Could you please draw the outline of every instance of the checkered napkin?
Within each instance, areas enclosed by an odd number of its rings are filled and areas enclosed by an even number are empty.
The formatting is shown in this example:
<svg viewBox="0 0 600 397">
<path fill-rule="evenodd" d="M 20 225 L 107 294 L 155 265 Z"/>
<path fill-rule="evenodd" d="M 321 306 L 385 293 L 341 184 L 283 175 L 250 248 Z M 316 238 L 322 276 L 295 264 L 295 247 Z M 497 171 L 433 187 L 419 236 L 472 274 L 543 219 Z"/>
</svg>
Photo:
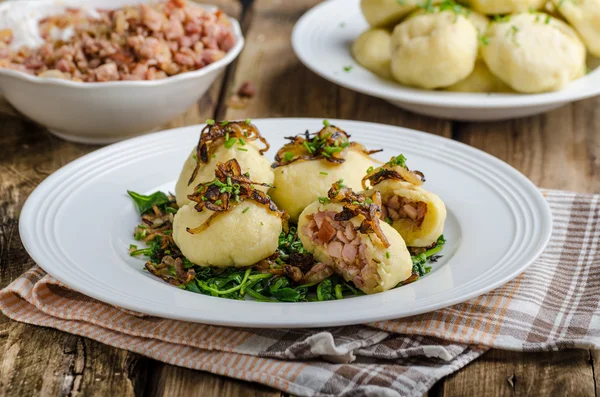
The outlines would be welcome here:
<svg viewBox="0 0 600 397">
<path fill-rule="evenodd" d="M 17 321 L 54 328 L 93 339 L 109 345 L 136 352 L 164 362 L 265 384 L 299 396 L 421 396 L 439 379 L 461 368 L 491 348 L 528 351 L 568 348 L 600 348 L 600 195 L 587 195 L 554 191 L 544 191 L 553 213 L 554 229 L 551 241 L 545 252 L 524 274 L 501 288 L 465 303 L 424 315 L 366 325 L 319 329 L 238 329 L 196 324 L 145 316 L 113 307 L 70 290 L 36 266 L 0 292 L 0 308 L 5 315 Z"/>
</svg>

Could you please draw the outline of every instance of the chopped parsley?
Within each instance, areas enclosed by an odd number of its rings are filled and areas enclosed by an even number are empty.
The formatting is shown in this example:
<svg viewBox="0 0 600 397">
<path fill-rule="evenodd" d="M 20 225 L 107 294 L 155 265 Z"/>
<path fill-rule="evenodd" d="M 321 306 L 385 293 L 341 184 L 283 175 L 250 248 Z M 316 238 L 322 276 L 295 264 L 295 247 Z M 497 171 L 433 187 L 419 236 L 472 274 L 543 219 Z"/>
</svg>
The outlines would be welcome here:
<svg viewBox="0 0 600 397">
<path fill-rule="evenodd" d="M 323 171 L 319 172 L 319 174 L 324 175 L 328 175 L 328 173 L 326 172 L 321 172 Z"/>
<path fill-rule="evenodd" d="M 242 212 L 242 213 L 246 213 L 249 209 L 251 207 L 246 207 Z"/>
</svg>

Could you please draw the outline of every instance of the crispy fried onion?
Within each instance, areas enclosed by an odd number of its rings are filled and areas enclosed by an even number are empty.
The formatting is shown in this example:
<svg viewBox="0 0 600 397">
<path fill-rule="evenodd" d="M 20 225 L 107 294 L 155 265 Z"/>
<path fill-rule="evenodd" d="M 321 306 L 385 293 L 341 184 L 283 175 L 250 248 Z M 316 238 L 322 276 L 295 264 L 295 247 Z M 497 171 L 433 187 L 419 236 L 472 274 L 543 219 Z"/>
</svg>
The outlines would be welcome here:
<svg viewBox="0 0 600 397">
<path fill-rule="evenodd" d="M 356 193 L 350 188 L 344 186 L 338 181 L 332 185 L 328 193 L 328 198 L 330 202 L 344 203 L 342 212 L 336 214 L 334 218 L 337 221 L 347 221 L 361 214 L 365 218 L 357 229 L 360 233 L 365 234 L 374 233 L 386 249 L 390 244 L 380 227 L 380 220 L 382 204 L 380 194 L 377 190 L 369 197 L 363 193 Z"/>
<path fill-rule="evenodd" d="M 422 172 L 415 170 L 412 171 L 404 165 L 394 164 L 395 157 L 392 157 L 390 161 L 386 163 L 382 166 L 369 171 L 363 178 L 361 182 L 363 189 L 368 189 L 367 180 L 372 187 L 385 180 L 390 179 L 408 182 L 416 186 L 421 186 L 425 181 L 425 177 Z"/>
<path fill-rule="evenodd" d="M 185 285 L 194 279 L 196 274 L 193 269 L 186 270 L 181 257 L 175 258 L 171 256 L 167 255 L 162 258 L 161 263 L 155 264 L 149 261 L 145 264 L 147 270 L 154 275 L 173 285 L 179 286 L 180 285 Z M 175 274 L 170 271 L 174 268 Z"/>
<path fill-rule="evenodd" d="M 221 214 L 231 210 L 245 200 L 251 200 L 264 206 L 267 210 L 283 219 L 285 228 L 287 231 L 287 213 L 278 209 L 276 205 L 267 194 L 255 188 L 254 185 L 265 186 L 271 186 L 265 183 L 253 182 L 247 174 L 242 174 L 240 165 L 236 159 L 231 159 L 224 163 L 217 162 L 215 173 L 216 179 L 211 182 L 199 184 L 195 189 L 196 193 L 188 196 L 190 200 L 197 203 L 194 207 L 199 213 L 205 208 L 214 212 L 203 224 L 193 229 L 187 228 L 186 230 L 192 234 L 197 234 L 205 230 L 216 217 Z"/>
<path fill-rule="evenodd" d="M 202 163 L 206 164 L 219 146 L 223 145 L 230 147 L 239 142 L 244 142 L 258 140 L 266 146 L 258 151 L 262 155 L 268 150 L 270 146 L 266 140 L 260 133 L 255 125 L 247 121 L 226 121 L 218 122 L 214 121 L 203 128 L 200 135 L 199 142 L 196 149 L 196 166 L 187 185 L 190 185 L 195 179 Z"/>
<path fill-rule="evenodd" d="M 368 151 L 364 146 L 357 142 L 351 142 L 349 134 L 337 127 L 332 125 L 327 125 L 317 133 L 311 134 L 308 130 L 303 134 L 285 138 L 291 141 L 278 150 L 271 168 L 275 168 L 292 163 L 296 161 L 324 159 L 332 163 L 343 163 L 349 150 L 356 150 L 366 155 L 370 155 L 382 150 L 376 150 Z"/>
</svg>

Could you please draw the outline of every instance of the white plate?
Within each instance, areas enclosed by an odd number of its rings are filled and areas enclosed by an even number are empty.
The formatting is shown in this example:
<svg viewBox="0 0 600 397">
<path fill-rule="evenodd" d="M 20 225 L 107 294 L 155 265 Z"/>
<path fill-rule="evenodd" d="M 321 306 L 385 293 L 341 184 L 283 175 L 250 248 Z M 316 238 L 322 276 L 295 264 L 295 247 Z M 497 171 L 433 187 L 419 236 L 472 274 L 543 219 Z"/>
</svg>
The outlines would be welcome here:
<svg viewBox="0 0 600 397">
<path fill-rule="evenodd" d="M 545 112 L 571 102 L 600 94 L 600 70 L 596 70 L 570 84 L 560 91 L 538 94 L 466 93 L 425 90 L 403 86 L 398 83 L 380 78 L 357 64 L 350 54 L 351 44 L 368 26 L 361 13 L 359 5 L 360 0 L 331 0 L 322 3 L 310 10 L 297 22 L 292 35 L 292 43 L 295 53 L 304 65 L 323 78 L 349 89 L 384 99 L 399 107 L 419 113 L 437 117 L 461 120 L 488 120 L 503 119 L 526 116 Z M 349 72 L 343 71 L 346 66 L 353 66 Z"/>
<path fill-rule="evenodd" d="M 533 184 L 516 170 L 492 156 L 455 141 L 408 129 L 353 121 L 330 120 L 372 148 L 386 148 L 376 156 L 383 161 L 398 153 L 405 154 L 411 167 L 422 171 L 427 177 L 426 187 L 440 196 L 448 207 L 448 218 L 444 233 L 448 242 L 442 252 L 443 256 L 430 274 L 415 283 L 383 293 L 336 301 L 296 303 L 269 303 L 230 300 L 197 294 L 173 287 L 142 270 L 145 261 L 128 256 L 128 246 L 133 243 L 132 232 L 140 220 L 126 189 L 144 193 L 173 188 L 183 162 L 198 139 L 201 126 L 193 126 L 142 136 L 103 148 L 72 162 L 50 176 L 38 186 L 28 199 L 22 211 L 19 228 L 23 244 L 34 260 L 51 275 L 76 290 L 107 303 L 156 316 L 204 323 L 254 327 L 313 327 L 363 323 L 412 315 L 452 305 L 484 293 L 514 278 L 538 257 L 549 240 L 551 229 L 551 215 L 547 203 Z M 274 148 L 281 147 L 286 135 L 321 129 L 322 119 L 263 119 L 254 121 Z"/>
</svg>

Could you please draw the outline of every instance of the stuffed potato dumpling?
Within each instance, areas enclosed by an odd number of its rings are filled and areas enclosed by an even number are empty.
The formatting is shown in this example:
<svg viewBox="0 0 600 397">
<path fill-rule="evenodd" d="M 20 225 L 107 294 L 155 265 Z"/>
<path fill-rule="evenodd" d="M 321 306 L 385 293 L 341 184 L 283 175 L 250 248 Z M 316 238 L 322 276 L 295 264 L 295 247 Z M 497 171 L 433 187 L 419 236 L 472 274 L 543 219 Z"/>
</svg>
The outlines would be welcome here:
<svg viewBox="0 0 600 397">
<path fill-rule="evenodd" d="M 196 265 L 222 267 L 239 267 L 250 266 L 270 256 L 277 250 L 279 237 L 282 230 L 282 219 L 283 215 L 265 193 L 255 188 L 259 184 L 242 174 L 240 164 L 233 159 L 225 163 L 218 163 L 213 181 L 200 185 L 196 194 L 190 196 L 192 202 L 180 208 L 174 217 L 173 226 L 173 239 L 185 257 Z"/>
<path fill-rule="evenodd" d="M 394 287 L 411 276 L 413 266 L 410 254 L 401 236 L 390 226 L 380 221 L 370 207 L 378 205 L 372 202 L 377 201 L 363 195 L 355 194 L 349 189 L 338 186 L 331 189 L 328 195 L 331 201 L 324 203 L 317 201 L 308 206 L 300 216 L 298 227 L 300 240 L 307 251 L 312 252 L 315 259 L 326 265 L 330 266 L 347 281 L 352 282 L 365 293 L 369 294 L 386 291 Z"/>
<path fill-rule="evenodd" d="M 208 125 L 202 130 L 199 143 L 186 160 L 176 184 L 175 192 L 177 203 L 180 207 L 190 203 L 189 195 L 193 194 L 197 185 L 214 179 L 215 166 L 220 162 L 224 163 L 233 158 L 237 159 L 243 171 L 251 174 L 254 179 L 270 184 L 273 182 L 273 173 L 269 162 L 263 155 L 264 149 L 260 149 L 257 144 L 257 140 L 263 142 L 268 150 L 268 146 L 254 125 L 244 121 L 232 122 L 214 122 Z"/>
<path fill-rule="evenodd" d="M 446 209 L 442 200 L 436 195 L 421 188 L 423 175 L 417 171 L 410 171 L 405 165 L 405 157 L 401 155 L 393 158 L 382 166 L 369 172 L 363 181 L 363 186 L 367 188 L 367 180 L 371 187 L 363 193 L 367 195 L 378 193 L 381 197 L 382 206 L 381 217 L 395 229 L 403 238 L 409 247 L 428 247 L 435 243 L 443 232 L 446 216 Z"/>
<path fill-rule="evenodd" d="M 320 197 L 326 195 L 332 183 L 343 178 L 345 184 L 353 188 L 360 189 L 361 183 L 361 175 L 374 164 L 369 152 L 359 143 L 349 141 L 349 135 L 342 130 L 334 126 L 327 125 L 314 136 L 304 135 L 291 138 L 291 142 L 282 147 L 278 152 L 275 158 L 274 168 L 274 188 L 269 190 L 269 194 L 278 207 L 288 212 L 290 219 L 295 222 L 304 208 Z"/>
<path fill-rule="evenodd" d="M 464 79 L 472 72 L 478 53 L 478 34 L 474 24 L 467 19 L 463 14 L 445 11 L 418 14 L 406 20 L 395 27 L 392 36 L 391 71 L 393 77 L 400 83 L 421 88 L 431 89 L 447 87 Z"/>
<path fill-rule="evenodd" d="M 563 22 L 540 13 L 521 13 L 491 24 L 487 33 L 488 45 L 482 47 L 482 55 L 491 72 L 505 82 L 514 90 L 525 93 L 536 93 L 557 90 L 563 87 L 571 81 L 583 75 L 586 69 L 585 61 L 586 55 L 585 47 L 573 29 Z"/>
</svg>

